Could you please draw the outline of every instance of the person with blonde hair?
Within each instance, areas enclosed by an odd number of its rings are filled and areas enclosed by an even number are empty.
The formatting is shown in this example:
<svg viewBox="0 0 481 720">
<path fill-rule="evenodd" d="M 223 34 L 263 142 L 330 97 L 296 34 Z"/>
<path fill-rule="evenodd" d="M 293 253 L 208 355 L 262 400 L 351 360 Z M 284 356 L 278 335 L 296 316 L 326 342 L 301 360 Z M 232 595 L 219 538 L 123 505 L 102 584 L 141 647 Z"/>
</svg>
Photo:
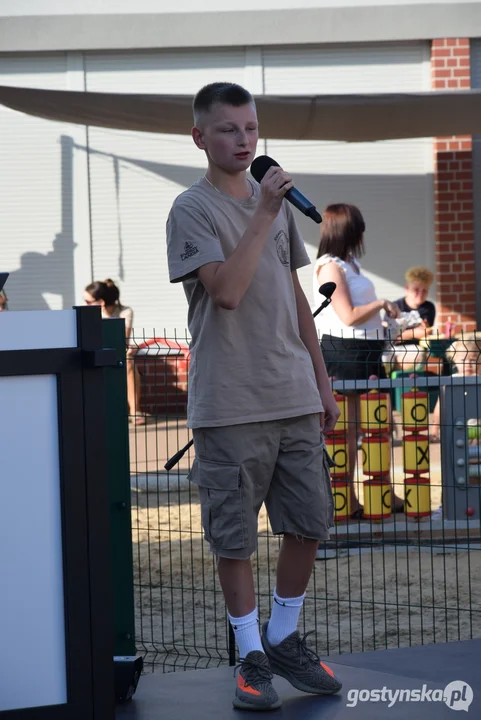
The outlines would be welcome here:
<svg viewBox="0 0 481 720">
<path fill-rule="evenodd" d="M 405 296 L 395 301 L 401 313 L 410 313 L 416 310 L 419 315 L 419 321 L 417 325 L 411 325 L 400 333 L 397 338 L 397 342 L 418 344 L 419 340 L 426 336 L 426 332 L 434 326 L 436 311 L 435 305 L 431 301 L 427 300 L 429 290 L 434 280 L 434 276 L 433 272 L 426 268 L 421 266 L 416 266 L 408 269 L 405 274 Z"/>
<path fill-rule="evenodd" d="M 425 338 L 434 325 L 436 313 L 435 305 L 427 299 L 428 293 L 434 279 L 433 272 L 422 266 L 416 266 L 408 269 L 405 274 L 405 296 L 394 301 L 400 312 L 399 318 L 393 323 L 387 322 L 388 345 L 384 358 L 385 363 L 394 363 L 394 367 L 406 370 L 412 369 L 424 362 L 426 355 L 425 349 L 420 345 L 420 341 Z"/>
<path fill-rule="evenodd" d="M 454 341 L 446 352 L 446 358 L 452 362 L 455 368 L 455 372 L 451 375 L 454 377 L 459 376 L 473 377 L 481 374 L 481 333 L 471 333 L 465 335 L 461 338 Z M 438 398 L 432 417 L 432 424 L 430 430 L 430 436 L 432 440 L 438 440 L 440 436 L 440 427 L 441 423 L 440 412 L 440 401 Z"/>
<path fill-rule="evenodd" d="M 447 359 L 452 361 L 456 371 L 452 374 L 453 377 L 460 376 L 471 377 L 481 375 L 481 333 L 474 332 L 465 335 L 461 338 L 454 341 L 446 352 Z M 429 434 L 432 441 L 440 440 L 441 423 L 440 398 L 438 398 L 432 417 Z M 438 519 L 442 518 L 442 505 L 432 513 L 432 519 Z"/>
</svg>

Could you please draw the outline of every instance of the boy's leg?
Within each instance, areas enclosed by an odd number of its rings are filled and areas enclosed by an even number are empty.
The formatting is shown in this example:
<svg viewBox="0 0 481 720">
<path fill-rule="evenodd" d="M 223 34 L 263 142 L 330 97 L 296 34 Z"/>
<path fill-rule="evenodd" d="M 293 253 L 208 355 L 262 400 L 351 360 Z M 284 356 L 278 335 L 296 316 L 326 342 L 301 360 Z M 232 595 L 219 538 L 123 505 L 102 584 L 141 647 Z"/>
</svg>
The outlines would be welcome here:
<svg viewBox="0 0 481 720">
<path fill-rule="evenodd" d="M 271 618 L 263 627 L 262 642 L 273 672 L 286 678 L 296 688 L 309 693 L 330 694 L 338 692 L 343 687 L 330 668 L 322 662 L 312 650 L 307 647 L 305 637 L 301 638 L 297 626 L 304 599 L 305 591 L 310 578 L 319 542 L 329 538 L 329 529 L 333 524 L 333 502 L 329 471 L 328 457 L 321 436 L 318 414 L 285 421 L 284 433 L 281 439 L 281 447 L 271 487 L 266 502 L 273 531 L 284 535 L 277 568 L 277 584 L 274 594 Z"/>
<path fill-rule="evenodd" d="M 278 559 L 276 588 L 273 597 L 272 611 L 268 626 L 268 640 L 272 645 L 276 645 L 297 630 L 298 621 L 303 604 L 306 590 L 313 568 L 319 544 L 318 540 L 299 538 L 290 534 L 285 534 L 283 538 Z"/>
<path fill-rule="evenodd" d="M 261 643 L 251 563 L 250 558 L 257 546 L 257 516 L 268 489 L 278 451 L 280 430 L 277 423 L 257 423 L 193 430 L 196 455 L 190 479 L 199 486 L 204 534 L 217 558 L 217 568 L 227 607 L 229 619 L 234 631 L 241 661 L 233 704 L 238 709 L 267 710 L 279 707 L 281 702 L 272 685 L 272 673 Z"/>
<path fill-rule="evenodd" d="M 245 658 L 251 651 L 258 651 L 263 652 L 260 635 L 252 569 L 250 559 L 244 560 L 219 557 L 217 564 L 218 573 L 228 612 L 228 617 L 234 631 L 240 658 Z"/>
</svg>

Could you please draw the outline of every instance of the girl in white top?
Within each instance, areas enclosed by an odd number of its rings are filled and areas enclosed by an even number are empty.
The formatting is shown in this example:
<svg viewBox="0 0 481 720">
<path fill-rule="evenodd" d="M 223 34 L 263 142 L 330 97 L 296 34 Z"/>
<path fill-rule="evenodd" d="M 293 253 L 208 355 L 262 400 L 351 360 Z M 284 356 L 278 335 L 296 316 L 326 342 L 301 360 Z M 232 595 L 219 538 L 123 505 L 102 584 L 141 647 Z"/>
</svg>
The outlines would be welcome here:
<svg viewBox="0 0 481 720">
<path fill-rule="evenodd" d="M 319 286 L 327 282 L 337 283 L 331 305 L 316 318 L 316 325 L 321 336 L 321 346 L 328 374 L 337 380 L 364 380 L 372 376 L 385 377 L 382 359 L 384 333 L 380 314 L 383 309 L 388 316 L 397 317 L 399 313 L 397 306 L 388 300 L 377 298 L 372 281 L 363 274 L 358 260 L 364 253 L 365 222 L 358 208 L 347 204 L 329 205 L 324 211 L 319 249 L 314 271 L 314 304 L 319 304 Z M 350 495 L 350 509 L 352 518 L 362 518 L 362 510 L 354 490 L 354 475 L 357 456 L 358 420 L 360 415 L 359 396 L 365 389 L 342 392 L 347 396 L 348 432 Z M 392 508 L 402 509 L 402 500 L 393 498 Z"/>
<path fill-rule="evenodd" d="M 337 287 L 331 303 L 315 320 L 316 326 L 320 332 L 338 337 L 368 339 L 378 340 L 383 337 L 383 327 L 379 310 L 375 310 L 373 314 L 360 324 L 352 325 L 352 311 L 372 304 L 376 307 L 385 308 L 377 298 L 372 281 L 362 273 L 358 260 L 354 256 L 345 260 L 327 253 L 317 258 L 314 269 L 313 285 L 315 298 L 319 289 L 319 278 L 323 269 L 322 277 L 337 276 Z M 336 264 L 337 268 L 324 268 L 330 263 Z M 345 293 L 346 288 L 349 294 Z"/>
</svg>

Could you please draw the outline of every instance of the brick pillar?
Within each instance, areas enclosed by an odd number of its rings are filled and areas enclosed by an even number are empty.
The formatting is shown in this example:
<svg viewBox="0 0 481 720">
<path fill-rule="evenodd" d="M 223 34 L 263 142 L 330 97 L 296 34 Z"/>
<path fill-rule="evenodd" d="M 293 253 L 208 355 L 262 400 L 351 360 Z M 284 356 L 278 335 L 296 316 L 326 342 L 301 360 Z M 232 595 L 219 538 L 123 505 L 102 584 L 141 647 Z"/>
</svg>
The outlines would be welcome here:
<svg viewBox="0 0 481 720">
<path fill-rule="evenodd" d="M 457 331 L 470 331 L 476 328 L 475 309 L 474 217 L 473 181 L 472 172 L 472 136 L 437 137 L 434 141 L 434 174 L 436 265 L 438 328 L 443 331 L 445 322 L 450 315 Z M 432 90 L 470 89 L 470 52 L 469 39 L 437 39 L 432 41 L 431 58 Z"/>
</svg>

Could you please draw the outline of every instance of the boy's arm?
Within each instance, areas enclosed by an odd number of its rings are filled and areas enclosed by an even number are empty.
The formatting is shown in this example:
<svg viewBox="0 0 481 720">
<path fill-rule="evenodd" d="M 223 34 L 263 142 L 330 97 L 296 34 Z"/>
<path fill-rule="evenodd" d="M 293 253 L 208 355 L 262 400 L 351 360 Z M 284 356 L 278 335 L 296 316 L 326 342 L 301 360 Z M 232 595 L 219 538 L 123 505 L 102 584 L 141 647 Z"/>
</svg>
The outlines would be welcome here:
<svg viewBox="0 0 481 720">
<path fill-rule="evenodd" d="M 207 292 L 214 302 L 224 309 L 235 310 L 249 287 L 256 271 L 272 224 L 280 210 L 285 193 L 294 186 L 292 180 L 280 167 L 270 167 L 261 182 L 261 193 L 258 205 L 251 221 L 235 250 L 225 262 L 215 262 L 207 264 L 199 268 L 198 275 Z"/>
<path fill-rule="evenodd" d="M 300 284 L 296 271 L 293 271 L 292 276 L 295 293 L 300 336 L 310 355 L 313 365 L 318 388 L 324 409 L 324 417 L 321 421 L 325 431 L 333 430 L 340 415 L 340 411 L 333 395 L 330 382 L 327 373 L 324 361 L 320 348 L 317 332 L 308 302 Z"/>
</svg>

